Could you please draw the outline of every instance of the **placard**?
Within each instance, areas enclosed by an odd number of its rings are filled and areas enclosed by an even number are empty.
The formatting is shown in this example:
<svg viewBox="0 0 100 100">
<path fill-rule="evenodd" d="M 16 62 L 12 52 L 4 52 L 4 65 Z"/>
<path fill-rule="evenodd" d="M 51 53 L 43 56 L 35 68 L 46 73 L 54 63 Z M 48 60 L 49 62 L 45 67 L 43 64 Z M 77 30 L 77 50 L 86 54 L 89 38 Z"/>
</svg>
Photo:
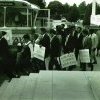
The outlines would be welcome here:
<svg viewBox="0 0 100 100">
<path fill-rule="evenodd" d="M 100 23 L 100 15 L 91 15 L 91 19 L 90 20 L 91 24 L 96 25 L 98 25 L 99 27 Z"/>
<path fill-rule="evenodd" d="M 61 64 L 63 69 L 64 68 L 69 67 L 70 66 L 78 64 L 77 63 L 75 56 L 75 54 L 73 53 L 67 53 L 69 54 L 62 55 L 60 58 Z"/>
<path fill-rule="evenodd" d="M 36 58 L 40 59 L 40 60 L 44 61 L 45 53 L 45 47 L 41 46 L 37 44 L 35 44 L 34 47 L 34 52 L 33 56 Z"/>
<path fill-rule="evenodd" d="M 81 49 L 83 50 L 79 50 L 79 54 L 80 62 L 85 63 L 90 63 L 90 60 L 89 49 Z"/>
</svg>

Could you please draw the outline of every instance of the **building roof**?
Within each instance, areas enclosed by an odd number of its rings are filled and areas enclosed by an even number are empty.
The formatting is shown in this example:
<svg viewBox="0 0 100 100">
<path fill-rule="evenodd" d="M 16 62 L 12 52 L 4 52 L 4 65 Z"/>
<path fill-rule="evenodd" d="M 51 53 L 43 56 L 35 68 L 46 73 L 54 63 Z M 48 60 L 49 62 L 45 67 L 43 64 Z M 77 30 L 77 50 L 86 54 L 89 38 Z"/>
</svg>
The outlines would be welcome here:
<svg viewBox="0 0 100 100">
<path fill-rule="evenodd" d="M 0 0 L 0 6 L 3 7 L 5 6 L 8 7 L 23 8 L 26 8 L 38 10 L 40 9 L 37 5 L 29 3 L 28 1 L 22 0 Z"/>
</svg>

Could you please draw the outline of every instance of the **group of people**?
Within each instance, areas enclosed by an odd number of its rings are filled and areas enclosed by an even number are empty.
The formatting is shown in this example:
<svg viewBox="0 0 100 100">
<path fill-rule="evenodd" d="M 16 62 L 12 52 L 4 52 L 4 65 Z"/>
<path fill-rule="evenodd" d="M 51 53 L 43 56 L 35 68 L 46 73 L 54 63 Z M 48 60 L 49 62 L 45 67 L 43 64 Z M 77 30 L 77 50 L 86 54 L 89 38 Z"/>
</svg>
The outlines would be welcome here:
<svg viewBox="0 0 100 100">
<path fill-rule="evenodd" d="M 34 32 L 33 36 L 30 36 L 30 34 L 25 34 L 22 39 L 23 39 L 23 43 L 18 43 L 16 44 L 17 50 L 15 54 L 14 55 L 16 56 L 12 56 L 12 53 L 9 52 L 9 48 L 6 40 L 3 36 L 7 33 L 3 31 L 0 34 L 0 66 L 3 72 L 4 72 L 10 77 L 17 75 L 19 76 L 21 72 L 22 73 L 28 74 L 31 72 L 38 72 L 41 70 L 46 70 L 48 66 L 48 70 L 68 70 L 70 71 L 77 67 L 76 65 L 70 66 L 66 69 L 67 68 L 62 68 L 62 66 L 60 62 L 60 56 L 65 54 L 68 53 L 74 53 L 77 61 L 79 61 L 79 50 L 86 49 L 90 50 L 89 51 L 90 57 L 90 63 L 81 63 L 80 61 L 80 70 L 85 71 L 87 66 L 91 68 L 91 70 L 92 72 L 94 67 L 93 65 L 97 63 L 95 52 L 98 46 L 98 37 L 94 29 L 85 29 L 87 28 L 82 29 L 81 27 L 70 26 L 67 28 L 66 29 L 64 24 L 63 24 L 56 26 L 56 29 L 51 29 L 48 31 L 44 28 L 42 28 L 41 27 L 40 32 L 37 36 Z M 34 45 L 37 44 L 41 46 L 39 47 L 45 47 L 45 56 L 44 61 L 41 60 L 34 57 Z M 46 60 L 48 60 L 48 65 L 47 67 Z"/>
</svg>

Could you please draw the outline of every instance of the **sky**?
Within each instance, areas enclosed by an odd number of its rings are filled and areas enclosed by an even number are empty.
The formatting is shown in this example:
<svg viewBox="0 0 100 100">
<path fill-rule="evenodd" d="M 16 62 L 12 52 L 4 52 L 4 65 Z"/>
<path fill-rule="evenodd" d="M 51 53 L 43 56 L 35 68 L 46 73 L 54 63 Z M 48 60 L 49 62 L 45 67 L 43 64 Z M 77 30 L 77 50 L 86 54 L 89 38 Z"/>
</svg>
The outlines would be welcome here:
<svg viewBox="0 0 100 100">
<path fill-rule="evenodd" d="M 73 5 L 75 2 L 78 6 L 81 2 L 85 1 L 86 3 L 87 4 L 92 2 L 94 0 L 45 0 L 45 1 L 48 6 L 49 2 L 54 1 L 59 1 L 63 4 L 68 3 L 69 5 Z M 96 0 L 98 1 L 100 0 Z"/>
</svg>

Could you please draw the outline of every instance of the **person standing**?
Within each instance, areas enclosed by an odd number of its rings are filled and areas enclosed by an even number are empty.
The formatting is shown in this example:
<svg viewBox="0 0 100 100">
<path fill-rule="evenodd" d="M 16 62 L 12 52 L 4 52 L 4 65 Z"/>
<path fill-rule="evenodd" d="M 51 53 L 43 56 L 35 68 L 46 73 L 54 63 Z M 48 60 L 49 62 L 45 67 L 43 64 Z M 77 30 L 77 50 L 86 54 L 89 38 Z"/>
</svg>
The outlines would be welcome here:
<svg viewBox="0 0 100 100">
<path fill-rule="evenodd" d="M 17 60 L 17 64 L 16 62 L 17 65 L 16 66 L 20 69 L 18 70 L 26 74 L 29 74 L 28 70 L 29 72 L 29 68 L 30 69 L 34 70 L 32 68 L 31 60 L 33 56 L 32 52 L 33 54 L 33 45 L 31 44 L 30 37 L 28 34 L 26 34 L 23 36 L 23 40 L 24 44 L 22 49 L 20 53 L 19 52 L 19 56 Z"/>
<path fill-rule="evenodd" d="M 92 42 L 92 51 L 93 63 L 96 64 L 97 64 L 96 53 L 95 54 L 98 44 L 98 38 L 96 34 L 94 29 L 90 29 L 91 36 Z"/>
<path fill-rule="evenodd" d="M 61 24 L 61 31 L 62 43 L 62 47 L 64 53 L 65 47 L 65 43 L 67 34 L 65 28 L 65 24 Z"/>
<path fill-rule="evenodd" d="M 98 29 L 96 33 L 97 37 L 98 37 L 98 41 L 97 52 L 97 56 L 99 56 L 100 55 L 99 50 L 100 52 L 100 29 Z"/>
<path fill-rule="evenodd" d="M 55 66 L 55 70 L 61 70 L 61 66 L 58 61 L 57 58 L 59 58 L 61 55 L 61 42 L 58 35 L 56 31 L 52 29 L 51 32 L 53 35 L 52 39 L 51 40 L 50 54 L 49 68 L 49 70 L 53 70 L 54 68 L 54 64 Z"/>
<path fill-rule="evenodd" d="M 46 70 L 46 63 L 45 65 L 46 59 L 48 59 L 50 52 L 50 38 L 48 34 L 46 29 L 45 28 L 41 28 L 40 31 L 40 32 L 39 36 L 35 42 L 36 44 L 40 45 L 41 48 L 42 46 L 45 47 L 45 54 L 44 61 L 40 60 L 36 58 L 34 58 L 34 61 L 33 61 L 36 66 L 37 66 L 38 70 Z"/>
<path fill-rule="evenodd" d="M 46 50 L 45 51 L 45 57 L 46 59 L 49 55 L 50 51 L 50 36 L 48 34 L 46 29 L 45 28 L 41 28 L 41 31 L 42 37 L 39 42 L 39 45 L 44 46 Z"/>
<path fill-rule="evenodd" d="M 76 43 L 75 48 L 75 52 L 76 60 L 78 60 L 79 50 L 82 49 L 82 43 L 83 39 L 82 28 L 80 27 L 78 27 L 76 31 L 76 41 L 75 45 Z"/>
<path fill-rule="evenodd" d="M 75 26 L 71 26 L 69 29 L 69 33 L 67 34 L 69 34 L 66 39 L 65 46 L 65 53 L 73 53 L 75 48 L 75 44 L 76 46 L 75 41 Z M 76 66 L 74 64 L 73 66 L 69 66 L 68 69 L 69 71 L 73 70 Z"/>
<path fill-rule="evenodd" d="M 93 71 L 93 64 L 91 58 L 92 60 L 91 56 L 92 44 L 91 36 L 89 32 L 87 31 L 89 30 L 84 29 L 83 32 L 84 37 L 83 38 L 83 42 L 82 40 L 83 44 L 82 42 L 83 48 L 84 49 L 88 49 L 89 50 L 90 62 L 88 63 L 80 63 L 81 69 L 82 71 L 86 71 L 86 68 L 87 66 L 91 68 L 91 71 Z"/>
<path fill-rule="evenodd" d="M 9 50 L 9 46 L 7 40 L 3 37 L 7 34 L 6 33 L 5 31 L 1 31 L 0 34 L 0 70 L 2 70 L 2 72 L 6 74 L 10 79 L 14 77 L 17 77 L 11 72 L 13 71 L 12 66 L 12 61 Z M 14 66 L 13 65 L 13 67 L 14 67 Z"/>
<path fill-rule="evenodd" d="M 66 37 L 65 48 L 65 53 L 69 53 L 74 51 L 75 45 L 74 46 L 75 40 L 74 36 L 75 28 L 74 26 L 71 26 L 69 30 L 68 36 Z"/>
</svg>

